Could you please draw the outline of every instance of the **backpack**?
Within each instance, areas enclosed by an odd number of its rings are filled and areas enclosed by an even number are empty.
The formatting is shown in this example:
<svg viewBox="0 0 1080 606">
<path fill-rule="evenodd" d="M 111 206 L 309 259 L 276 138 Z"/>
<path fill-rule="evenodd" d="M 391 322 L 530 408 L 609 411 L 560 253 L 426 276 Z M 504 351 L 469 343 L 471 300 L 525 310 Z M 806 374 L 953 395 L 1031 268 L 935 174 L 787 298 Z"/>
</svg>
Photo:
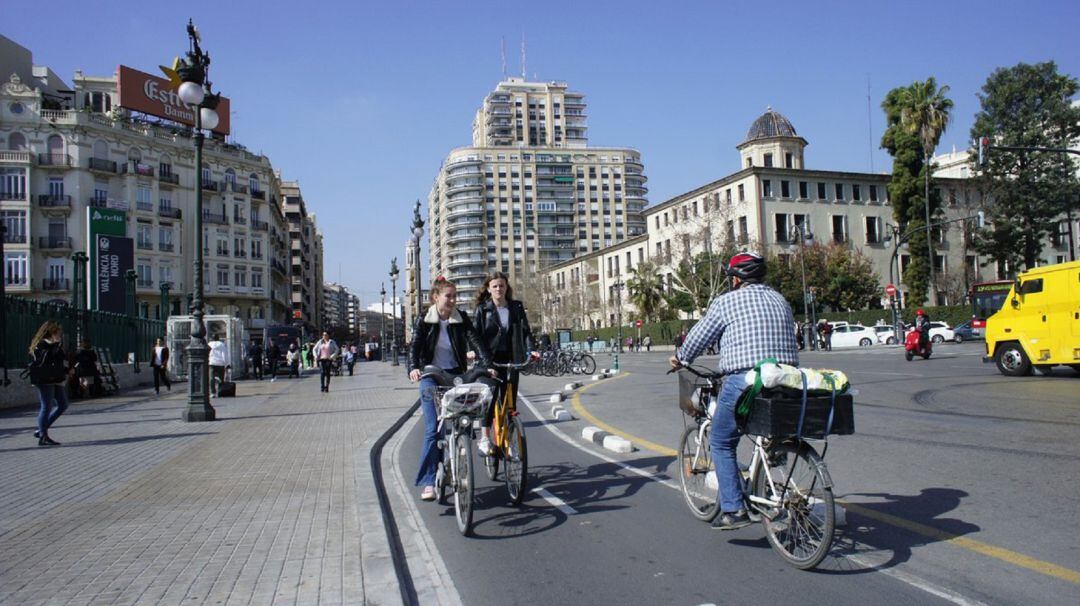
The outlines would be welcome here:
<svg viewBox="0 0 1080 606">
<path fill-rule="evenodd" d="M 65 357 L 59 344 L 50 345 L 43 344 L 38 346 L 28 364 L 27 369 L 31 384 L 40 385 L 60 383 L 65 380 L 67 373 Z"/>
</svg>

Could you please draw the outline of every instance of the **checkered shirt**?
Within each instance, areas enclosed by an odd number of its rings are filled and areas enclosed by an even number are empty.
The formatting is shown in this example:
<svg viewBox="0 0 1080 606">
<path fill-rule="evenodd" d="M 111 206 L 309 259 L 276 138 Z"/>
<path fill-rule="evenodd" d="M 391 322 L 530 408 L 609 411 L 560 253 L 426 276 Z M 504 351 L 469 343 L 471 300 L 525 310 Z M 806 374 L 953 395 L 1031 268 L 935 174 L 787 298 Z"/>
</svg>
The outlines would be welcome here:
<svg viewBox="0 0 1080 606">
<path fill-rule="evenodd" d="M 747 283 L 736 290 L 716 298 L 710 306 L 704 318 L 691 329 L 677 355 L 682 364 L 692 363 L 710 344 L 718 341 L 720 358 L 719 371 L 728 374 L 750 370 L 761 360 L 772 357 L 782 363 L 798 366 L 798 351 L 791 308 L 781 294 L 764 284 Z"/>
</svg>

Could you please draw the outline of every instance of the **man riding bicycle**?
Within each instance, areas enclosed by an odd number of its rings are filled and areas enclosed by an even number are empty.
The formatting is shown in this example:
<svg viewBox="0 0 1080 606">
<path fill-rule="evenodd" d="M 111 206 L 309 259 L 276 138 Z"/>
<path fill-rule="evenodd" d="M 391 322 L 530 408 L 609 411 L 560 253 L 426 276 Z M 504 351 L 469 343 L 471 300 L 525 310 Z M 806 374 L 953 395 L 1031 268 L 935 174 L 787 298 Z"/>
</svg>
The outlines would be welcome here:
<svg viewBox="0 0 1080 606">
<path fill-rule="evenodd" d="M 720 357 L 719 371 L 726 376 L 712 421 L 710 444 L 717 472 L 721 513 L 712 523 L 714 528 L 728 531 L 751 524 L 745 508 L 740 472 L 736 458 L 736 449 L 741 434 L 735 418 L 736 403 L 746 386 L 746 373 L 763 359 L 774 358 L 780 363 L 798 366 L 798 348 L 792 327 L 794 322 L 790 305 L 777 291 L 762 283 L 766 274 L 765 259 L 754 252 L 742 252 L 731 258 L 727 272 L 731 282 L 731 291 L 716 298 L 711 304 L 704 318 L 693 327 L 674 356 L 668 360 L 675 369 L 692 363 L 710 344 L 717 343 Z"/>
</svg>

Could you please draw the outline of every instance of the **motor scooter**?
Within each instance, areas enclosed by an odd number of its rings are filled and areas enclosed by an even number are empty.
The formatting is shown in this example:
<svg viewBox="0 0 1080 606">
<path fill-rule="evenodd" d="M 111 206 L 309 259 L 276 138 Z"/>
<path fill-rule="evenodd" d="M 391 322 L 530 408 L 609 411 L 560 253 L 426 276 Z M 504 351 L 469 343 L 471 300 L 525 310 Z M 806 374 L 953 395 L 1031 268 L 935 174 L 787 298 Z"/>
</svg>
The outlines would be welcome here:
<svg viewBox="0 0 1080 606">
<path fill-rule="evenodd" d="M 928 338 L 924 348 L 920 346 L 920 331 L 912 329 L 906 334 L 905 341 L 905 357 L 907 361 L 911 361 L 916 354 L 924 359 L 928 359 L 932 353 L 932 347 L 931 342 Z"/>
</svg>

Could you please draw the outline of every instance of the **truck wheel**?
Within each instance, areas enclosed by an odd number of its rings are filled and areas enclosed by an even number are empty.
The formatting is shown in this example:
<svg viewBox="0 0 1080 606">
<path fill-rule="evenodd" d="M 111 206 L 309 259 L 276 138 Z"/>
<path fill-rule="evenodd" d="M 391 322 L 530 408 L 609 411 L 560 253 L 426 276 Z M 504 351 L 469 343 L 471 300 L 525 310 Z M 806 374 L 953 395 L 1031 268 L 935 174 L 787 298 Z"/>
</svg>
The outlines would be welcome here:
<svg viewBox="0 0 1080 606">
<path fill-rule="evenodd" d="M 1028 376 L 1031 372 L 1031 363 L 1023 349 L 1018 343 L 1012 342 L 999 345 L 995 357 L 996 364 L 1000 372 L 1007 376 Z"/>
</svg>

